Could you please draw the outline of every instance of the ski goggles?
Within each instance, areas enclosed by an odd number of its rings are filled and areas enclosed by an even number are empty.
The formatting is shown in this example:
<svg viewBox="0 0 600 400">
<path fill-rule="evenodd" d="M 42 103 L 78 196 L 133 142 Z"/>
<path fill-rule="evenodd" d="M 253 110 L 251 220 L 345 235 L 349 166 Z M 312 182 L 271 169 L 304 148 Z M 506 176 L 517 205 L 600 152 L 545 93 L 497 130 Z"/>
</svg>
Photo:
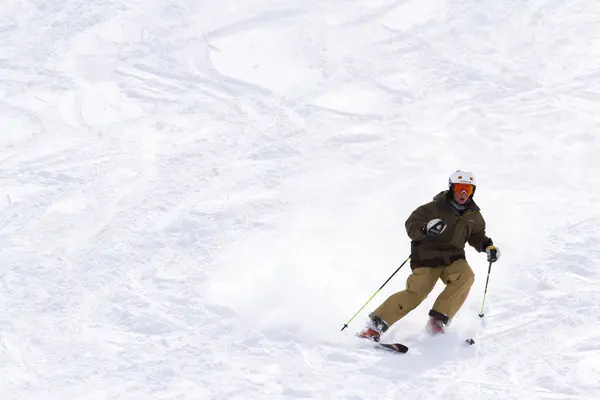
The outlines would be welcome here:
<svg viewBox="0 0 600 400">
<path fill-rule="evenodd" d="M 473 194 L 474 190 L 474 186 L 470 184 L 457 183 L 453 185 L 453 191 L 458 194 L 465 192 L 467 196 L 471 196 Z"/>
</svg>

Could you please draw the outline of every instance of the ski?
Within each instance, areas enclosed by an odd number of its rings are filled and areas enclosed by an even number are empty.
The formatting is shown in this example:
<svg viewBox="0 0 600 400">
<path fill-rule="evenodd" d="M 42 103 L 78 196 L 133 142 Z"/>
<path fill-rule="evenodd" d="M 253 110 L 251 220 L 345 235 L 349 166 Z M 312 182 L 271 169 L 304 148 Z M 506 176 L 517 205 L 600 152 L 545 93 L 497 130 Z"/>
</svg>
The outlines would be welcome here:
<svg viewBox="0 0 600 400">
<path fill-rule="evenodd" d="M 409 349 L 408 347 L 402 344 L 398 343 L 384 343 L 376 342 L 376 344 L 384 348 L 395 352 L 402 353 L 407 353 Z"/>
<path fill-rule="evenodd" d="M 409 349 L 408 347 L 400 343 L 383 343 L 378 340 L 374 340 L 370 338 L 364 338 L 362 337 L 358 334 L 355 335 L 362 340 L 366 340 L 370 342 L 376 346 L 374 347 L 377 347 L 385 349 L 389 351 L 391 351 L 399 353 L 407 353 Z"/>
<path fill-rule="evenodd" d="M 382 347 L 388 350 L 393 351 L 399 353 L 407 353 L 409 349 L 406 345 L 399 343 L 385 343 L 375 342 L 377 345 Z M 464 344 L 467 346 L 475 345 L 475 341 L 471 338 L 464 340 Z"/>
<path fill-rule="evenodd" d="M 375 346 L 391 351 L 402 354 L 406 353 L 410 350 L 406 345 L 399 343 L 384 343 L 370 339 L 367 339 L 371 341 Z M 466 346 L 470 346 L 475 344 L 475 341 L 471 338 L 466 338 L 462 343 Z M 361 339 L 365 339 L 367 338 L 363 338 Z M 357 333 L 358 338 L 359 337 Z"/>
</svg>

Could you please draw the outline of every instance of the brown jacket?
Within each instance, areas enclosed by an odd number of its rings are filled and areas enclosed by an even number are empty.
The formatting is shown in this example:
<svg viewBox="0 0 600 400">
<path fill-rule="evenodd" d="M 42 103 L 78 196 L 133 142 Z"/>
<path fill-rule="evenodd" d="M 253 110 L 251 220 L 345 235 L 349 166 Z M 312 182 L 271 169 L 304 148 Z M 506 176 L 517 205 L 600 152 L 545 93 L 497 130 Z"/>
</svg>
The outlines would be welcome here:
<svg viewBox="0 0 600 400">
<path fill-rule="evenodd" d="M 434 197 L 433 201 L 423 205 L 414 210 L 407 220 L 405 224 L 408 235 L 412 240 L 411 245 L 411 265 L 413 269 L 419 267 L 440 267 L 449 265 L 459 259 L 465 259 L 464 247 L 467 242 L 479 252 L 483 252 L 487 246 L 493 243 L 491 239 L 485 235 L 485 222 L 479 208 L 471 198 L 464 211 L 459 211 L 451 204 L 449 191 L 443 191 Z M 424 227 L 431 219 L 439 218 L 447 224 L 445 231 L 439 237 L 429 237 L 424 231 Z"/>
</svg>

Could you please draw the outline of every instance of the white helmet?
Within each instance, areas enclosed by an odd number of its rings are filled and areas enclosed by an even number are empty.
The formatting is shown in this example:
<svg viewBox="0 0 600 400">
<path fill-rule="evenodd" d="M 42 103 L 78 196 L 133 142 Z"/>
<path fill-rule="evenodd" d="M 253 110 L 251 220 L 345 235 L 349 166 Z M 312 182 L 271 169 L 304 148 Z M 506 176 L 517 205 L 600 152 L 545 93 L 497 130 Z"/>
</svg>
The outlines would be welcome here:
<svg viewBox="0 0 600 400">
<path fill-rule="evenodd" d="M 472 173 L 468 171 L 458 170 L 450 175 L 448 183 L 449 189 L 452 193 L 454 184 L 460 183 L 473 185 L 473 195 L 476 188 L 476 181 Z"/>
</svg>

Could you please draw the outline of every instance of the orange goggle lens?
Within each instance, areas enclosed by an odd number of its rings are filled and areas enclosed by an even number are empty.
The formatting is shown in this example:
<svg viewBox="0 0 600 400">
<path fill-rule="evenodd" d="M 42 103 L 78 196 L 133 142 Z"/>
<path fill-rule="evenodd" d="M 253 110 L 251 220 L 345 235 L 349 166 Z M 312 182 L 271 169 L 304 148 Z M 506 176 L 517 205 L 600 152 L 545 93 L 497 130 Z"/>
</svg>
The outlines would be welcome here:
<svg viewBox="0 0 600 400">
<path fill-rule="evenodd" d="M 464 192 L 469 196 L 473 194 L 474 189 L 473 185 L 467 184 L 457 183 L 453 185 L 454 191 L 454 192 L 458 194 Z"/>
</svg>

